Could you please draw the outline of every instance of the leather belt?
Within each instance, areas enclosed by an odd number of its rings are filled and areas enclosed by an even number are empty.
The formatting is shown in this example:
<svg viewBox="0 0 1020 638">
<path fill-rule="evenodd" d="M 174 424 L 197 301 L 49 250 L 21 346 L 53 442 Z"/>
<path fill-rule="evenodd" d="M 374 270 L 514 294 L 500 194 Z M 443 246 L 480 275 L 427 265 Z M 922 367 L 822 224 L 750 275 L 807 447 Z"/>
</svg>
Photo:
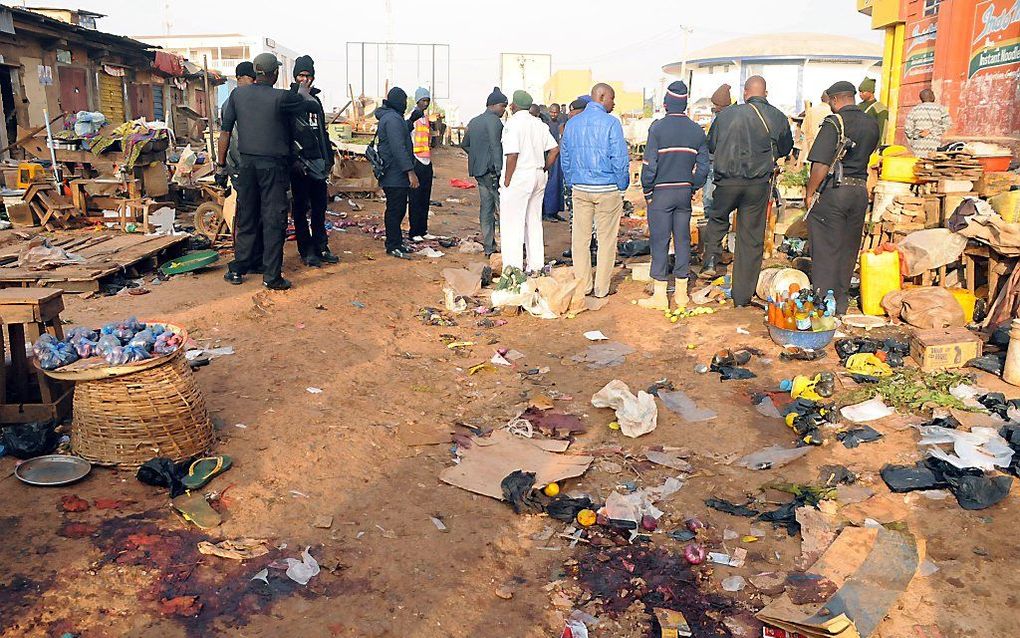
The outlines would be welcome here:
<svg viewBox="0 0 1020 638">
<path fill-rule="evenodd" d="M 867 179 L 848 177 L 844 177 L 840 186 L 850 186 L 867 187 Z"/>
</svg>

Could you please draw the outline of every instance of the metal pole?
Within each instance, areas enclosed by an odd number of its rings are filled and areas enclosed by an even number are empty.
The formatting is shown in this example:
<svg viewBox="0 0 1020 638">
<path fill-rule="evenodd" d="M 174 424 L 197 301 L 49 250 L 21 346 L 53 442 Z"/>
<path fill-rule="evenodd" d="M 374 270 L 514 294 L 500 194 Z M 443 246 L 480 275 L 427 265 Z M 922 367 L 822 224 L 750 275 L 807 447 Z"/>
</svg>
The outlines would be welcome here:
<svg viewBox="0 0 1020 638">
<path fill-rule="evenodd" d="M 688 81 L 687 74 L 687 61 L 688 53 L 689 35 L 693 32 L 693 28 L 682 25 L 680 28 L 683 33 L 683 55 L 681 65 L 681 77 L 685 83 Z"/>
<path fill-rule="evenodd" d="M 361 86 L 360 95 L 362 96 L 366 95 L 365 90 L 365 42 L 361 42 Z"/>
<path fill-rule="evenodd" d="M 60 181 L 59 168 L 56 159 L 53 139 L 48 110 L 48 109 L 43 108 L 44 120 L 46 122 L 47 144 L 50 152 L 51 162 L 53 173 L 54 183 L 59 194 L 61 185 Z"/>
<path fill-rule="evenodd" d="M 213 116 L 212 97 L 210 90 L 209 76 L 207 60 L 207 55 L 203 54 L 204 87 L 206 95 L 207 117 L 209 136 L 207 140 L 207 148 L 210 158 L 214 156 L 213 140 L 215 128 L 215 124 Z"/>
<path fill-rule="evenodd" d="M 432 65 L 431 82 L 430 91 L 435 98 L 436 86 L 436 62 L 435 58 L 436 54 L 436 45 L 432 43 Z"/>
</svg>

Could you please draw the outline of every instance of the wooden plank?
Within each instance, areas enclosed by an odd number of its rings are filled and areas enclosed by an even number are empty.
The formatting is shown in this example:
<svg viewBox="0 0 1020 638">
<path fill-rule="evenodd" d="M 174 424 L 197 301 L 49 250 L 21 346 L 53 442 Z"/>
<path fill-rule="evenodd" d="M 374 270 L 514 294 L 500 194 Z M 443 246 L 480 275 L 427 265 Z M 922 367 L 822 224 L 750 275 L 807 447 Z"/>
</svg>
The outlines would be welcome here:
<svg viewBox="0 0 1020 638">
<path fill-rule="evenodd" d="M 60 297 L 60 290 L 9 290 L 0 290 L 0 305 L 9 304 L 40 304 Z"/>
</svg>

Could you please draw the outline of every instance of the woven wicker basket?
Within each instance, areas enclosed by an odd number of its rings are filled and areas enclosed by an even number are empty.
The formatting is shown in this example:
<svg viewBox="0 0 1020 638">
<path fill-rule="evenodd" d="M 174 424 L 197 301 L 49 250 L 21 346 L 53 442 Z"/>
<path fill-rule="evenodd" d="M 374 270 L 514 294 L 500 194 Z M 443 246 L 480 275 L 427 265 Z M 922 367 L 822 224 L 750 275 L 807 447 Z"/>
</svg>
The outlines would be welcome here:
<svg viewBox="0 0 1020 638">
<path fill-rule="evenodd" d="M 161 456 L 180 461 L 208 450 L 212 441 L 212 426 L 203 397 L 188 364 L 183 346 L 156 366 L 113 377 L 76 381 L 74 393 L 71 441 L 74 452 L 96 464 L 134 469 L 153 457 Z"/>
</svg>

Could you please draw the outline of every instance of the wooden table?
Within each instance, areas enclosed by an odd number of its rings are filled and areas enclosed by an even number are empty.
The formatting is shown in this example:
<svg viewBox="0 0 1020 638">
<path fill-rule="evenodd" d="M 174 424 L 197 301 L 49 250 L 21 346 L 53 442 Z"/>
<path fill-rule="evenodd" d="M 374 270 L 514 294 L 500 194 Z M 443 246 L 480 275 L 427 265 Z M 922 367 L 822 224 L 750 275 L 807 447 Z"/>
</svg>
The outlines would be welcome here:
<svg viewBox="0 0 1020 638">
<path fill-rule="evenodd" d="M 29 362 L 25 345 L 26 341 L 35 342 L 45 331 L 62 340 L 63 334 L 59 313 L 63 310 L 62 289 L 10 288 L 0 290 L 0 315 L 11 350 L 11 367 L 0 365 L 0 423 L 19 423 L 63 418 L 69 413 L 71 393 L 63 384 L 51 379 Z M 2 339 L 0 341 L 0 356 L 4 355 Z"/>
</svg>

